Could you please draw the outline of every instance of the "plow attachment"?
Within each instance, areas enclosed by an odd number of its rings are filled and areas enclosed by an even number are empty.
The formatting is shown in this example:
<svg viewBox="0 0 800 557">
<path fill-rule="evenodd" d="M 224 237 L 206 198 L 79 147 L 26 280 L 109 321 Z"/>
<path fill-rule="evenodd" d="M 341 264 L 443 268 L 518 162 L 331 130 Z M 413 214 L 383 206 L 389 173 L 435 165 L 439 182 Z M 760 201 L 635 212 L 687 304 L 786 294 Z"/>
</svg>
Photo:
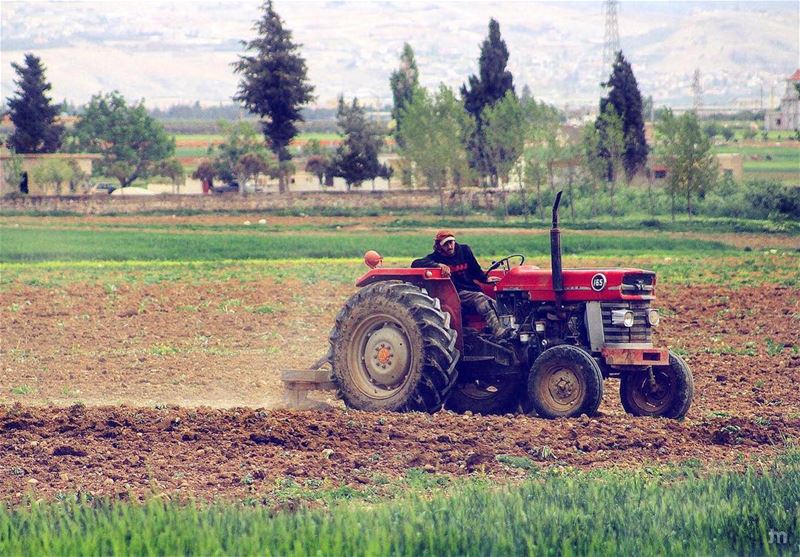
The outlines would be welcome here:
<svg viewBox="0 0 800 557">
<path fill-rule="evenodd" d="M 280 376 L 284 384 L 284 404 L 287 409 L 317 409 L 328 406 L 324 403 L 307 399 L 309 391 L 326 390 L 336 390 L 331 378 L 331 370 L 327 356 L 319 359 L 306 370 L 284 370 Z"/>
</svg>

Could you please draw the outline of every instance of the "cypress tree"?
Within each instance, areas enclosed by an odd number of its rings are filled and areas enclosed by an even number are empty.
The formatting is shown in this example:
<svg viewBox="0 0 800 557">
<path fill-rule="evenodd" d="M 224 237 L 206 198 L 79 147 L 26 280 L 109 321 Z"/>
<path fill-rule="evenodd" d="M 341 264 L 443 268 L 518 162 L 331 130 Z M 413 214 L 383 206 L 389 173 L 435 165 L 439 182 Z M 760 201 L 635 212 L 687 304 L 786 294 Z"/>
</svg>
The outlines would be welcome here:
<svg viewBox="0 0 800 557">
<path fill-rule="evenodd" d="M 239 61 L 234 64 L 235 71 L 243 76 L 234 100 L 242 102 L 248 110 L 260 116 L 263 133 L 271 149 L 279 161 L 279 185 L 281 193 L 286 190 L 286 163 L 292 158 L 287 147 L 298 132 L 297 123 L 304 121 L 300 109 L 313 99 L 313 87 L 308 81 L 305 59 L 299 54 L 300 45 L 293 42 L 291 32 L 285 28 L 282 19 L 274 10 L 272 1 L 268 0 L 263 4 L 264 16 L 254 25 L 259 36 L 243 45 L 253 54 L 240 56 Z"/>
<path fill-rule="evenodd" d="M 601 85 L 608 90 L 608 95 L 600 100 L 600 111 L 601 115 L 605 113 L 612 107 L 620 117 L 625 141 L 625 146 L 623 154 L 623 165 L 628 182 L 643 167 L 646 162 L 649 149 L 645 139 L 642 97 L 630 63 L 626 60 L 621 51 L 618 51 L 609 80 Z M 603 137 L 602 122 L 598 117 L 597 126 Z M 604 148 L 603 157 L 609 158 L 608 151 Z M 609 170 L 609 178 L 614 179 L 613 171 Z"/>
<path fill-rule="evenodd" d="M 55 123 L 55 119 L 60 111 L 60 105 L 53 105 L 46 93 L 53 87 L 44 78 L 45 69 L 41 63 L 41 59 L 31 53 L 26 53 L 24 65 L 11 64 L 18 76 L 15 82 L 18 88 L 16 96 L 7 98 L 9 113 L 15 129 L 7 141 L 8 148 L 18 153 L 52 153 L 60 148 L 64 129 L 62 125 Z"/>
<path fill-rule="evenodd" d="M 412 47 L 405 42 L 400 59 L 401 63 L 399 68 L 390 75 L 390 86 L 392 91 L 393 101 L 392 117 L 396 123 L 396 130 L 395 134 L 399 144 L 402 140 L 402 136 L 400 132 L 402 115 L 403 109 L 411 102 L 415 90 L 419 87 L 418 78 L 419 74 Z"/>
<path fill-rule="evenodd" d="M 501 38 L 499 24 L 493 17 L 489 23 L 489 34 L 482 44 L 479 62 L 479 75 L 470 76 L 467 84 L 462 85 L 461 94 L 465 108 L 475 119 L 477 125 L 468 142 L 471 166 L 476 169 L 484 176 L 489 176 L 493 186 L 497 186 L 498 174 L 496 166 L 487 154 L 484 124 L 481 117 L 485 107 L 492 106 L 504 98 L 509 89 L 514 95 L 513 76 L 506 68 L 509 54 L 505 41 Z"/>
</svg>

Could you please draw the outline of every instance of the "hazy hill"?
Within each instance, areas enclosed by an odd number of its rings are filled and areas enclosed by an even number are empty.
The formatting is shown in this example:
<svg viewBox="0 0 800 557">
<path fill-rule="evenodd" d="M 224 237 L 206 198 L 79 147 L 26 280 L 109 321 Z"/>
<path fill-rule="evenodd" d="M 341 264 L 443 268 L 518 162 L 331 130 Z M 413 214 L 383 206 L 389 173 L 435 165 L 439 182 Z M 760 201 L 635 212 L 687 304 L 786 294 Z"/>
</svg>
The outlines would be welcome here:
<svg viewBox="0 0 800 557">
<path fill-rule="evenodd" d="M 404 41 L 411 43 L 417 53 L 423 85 L 434 86 L 442 81 L 456 87 L 477 69 L 478 52 L 490 17 L 497 17 L 511 53 L 510 65 L 518 85 L 529 84 L 535 95 L 553 103 L 595 104 L 599 91 L 597 85 L 605 73 L 601 66 L 603 20 L 601 2 L 479 2 L 465 3 L 279 2 L 275 5 L 303 47 L 320 105 L 331 106 L 339 93 L 358 96 L 368 103 L 385 104 L 390 98 L 387 78 L 396 65 Z M 260 2 L 203 1 L 195 2 L 5 2 L 1 3 L 2 97 L 7 97 L 13 87 L 10 62 L 20 60 L 25 51 L 34 51 L 44 59 L 56 98 L 84 103 L 93 92 L 118 89 L 131 98 L 146 98 L 149 106 L 166 106 L 179 102 L 226 103 L 235 92 L 237 82 L 230 65 L 241 52 L 240 40 L 250 38 Z M 644 94 L 652 94 L 658 103 L 691 104 L 691 76 L 697 67 L 702 71 L 707 103 L 728 103 L 743 98 L 758 99 L 762 83 L 767 101 L 773 85 L 778 96 L 783 88 L 781 80 L 793 72 L 800 62 L 800 2 L 622 2 L 618 11 L 622 48 L 632 62 Z"/>
</svg>

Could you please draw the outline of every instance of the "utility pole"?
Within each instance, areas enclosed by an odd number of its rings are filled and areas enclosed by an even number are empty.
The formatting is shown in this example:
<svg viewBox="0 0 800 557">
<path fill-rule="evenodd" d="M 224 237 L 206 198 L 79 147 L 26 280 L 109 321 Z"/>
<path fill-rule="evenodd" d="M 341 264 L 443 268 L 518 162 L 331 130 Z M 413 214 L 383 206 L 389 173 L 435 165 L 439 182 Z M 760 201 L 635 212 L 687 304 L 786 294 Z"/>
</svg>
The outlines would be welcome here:
<svg viewBox="0 0 800 557">
<path fill-rule="evenodd" d="M 617 15 L 618 0 L 604 0 L 603 8 L 605 24 L 601 78 L 601 82 L 605 82 L 611 72 L 611 67 L 615 58 L 616 52 L 620 50 L 620 44 Z"/>
<path fill-rule="evenodd" d="M 703 100 L 702 96 L 703 94 L 701 80 L 701 74 L 698 67 L 694 72 L 692 84 L 693 100 L 693 110 L 699 117 L 699 113 L 702 109 L 703 105 Z"/>
</svg>

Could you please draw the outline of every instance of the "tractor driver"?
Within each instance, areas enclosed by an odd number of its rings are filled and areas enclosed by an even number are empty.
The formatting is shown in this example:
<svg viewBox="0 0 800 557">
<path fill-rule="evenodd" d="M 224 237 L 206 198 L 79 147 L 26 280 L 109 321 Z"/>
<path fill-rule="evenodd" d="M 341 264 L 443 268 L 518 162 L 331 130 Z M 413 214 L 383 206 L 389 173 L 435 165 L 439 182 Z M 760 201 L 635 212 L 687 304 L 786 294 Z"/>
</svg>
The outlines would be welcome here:
<svg viewBox="0 0 800 557">
<path fill-rule="evenodd" d="M 488 277 L 477 261 L 469 245 L 456 243 L 454 234 L 447 230 L 441 230 L 436 234 L 432 253 L 422 258 L 414 260 L 411 265 L 412 268 L 439 267 L 444 277 L 450 277 L 458 293 L 463 308 L 474 311 L 483 318 L 491 332 L 499 339 L 507 339 L 514 335 L 514 330 L 509 327 L 503 327 L 498 318 L 493 300 L 482 292 L 478 283 L 485 283 L 496 282 L 495 277 Z"/>
</svg>

